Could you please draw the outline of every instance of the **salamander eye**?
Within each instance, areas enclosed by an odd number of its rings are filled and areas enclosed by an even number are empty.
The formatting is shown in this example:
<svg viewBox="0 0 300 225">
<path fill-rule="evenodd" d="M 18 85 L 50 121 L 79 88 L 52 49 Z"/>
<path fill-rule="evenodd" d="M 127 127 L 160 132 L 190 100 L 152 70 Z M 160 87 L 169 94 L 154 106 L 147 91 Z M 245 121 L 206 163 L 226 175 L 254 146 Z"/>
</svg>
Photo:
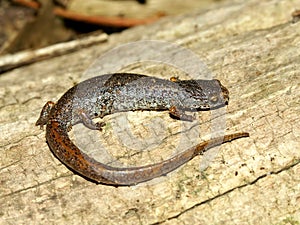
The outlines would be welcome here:
<svg viewBox="0 0 300 225">
<path fill-rule="evenodd" d="M 219 99 L 217 95 L 213 95 L 211 96 L 210 97 L 210 102 L 213 103 L 217 103 Z"/>
</svg>

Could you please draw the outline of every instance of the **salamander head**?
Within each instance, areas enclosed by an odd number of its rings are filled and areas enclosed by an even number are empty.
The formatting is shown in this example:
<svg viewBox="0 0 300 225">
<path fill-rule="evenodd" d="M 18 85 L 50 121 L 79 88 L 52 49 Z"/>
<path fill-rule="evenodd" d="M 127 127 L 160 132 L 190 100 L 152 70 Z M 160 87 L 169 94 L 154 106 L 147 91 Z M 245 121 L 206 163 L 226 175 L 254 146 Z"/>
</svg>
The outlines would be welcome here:
<svg viewBox="0 0 300 225">
<path fill-rule="evenodd" d="M 185 91 L 189 93 L 190 97 L 184 101 L 184 105 L 189 109 L 194 110 L 204 110 L 215 109 L 223 106 L 228 104 L 229 98 L 229 91 L 221 84 L 219 80 L 215 79 L 211 80 L 191 80 L 179 81 L 178 84 L 185 89 Z"/>
</svg>

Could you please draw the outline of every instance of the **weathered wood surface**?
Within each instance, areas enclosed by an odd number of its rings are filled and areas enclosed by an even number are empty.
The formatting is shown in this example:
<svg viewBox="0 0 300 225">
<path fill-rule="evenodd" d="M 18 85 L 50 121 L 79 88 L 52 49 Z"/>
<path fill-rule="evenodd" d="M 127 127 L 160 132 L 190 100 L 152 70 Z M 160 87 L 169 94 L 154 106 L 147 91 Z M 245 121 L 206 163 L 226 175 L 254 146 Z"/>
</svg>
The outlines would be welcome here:
<svg viewBox="0 0 300 225">
<path fill-rule="evenodd" d="M 300 222 L 300 103 L 300 50 L 300 22 L 292 23 L 291 13 L 300 6 L 300 1 L 253 0 L 237 2 L 202 13 L 166 19 L 153 25 L 138 27 L 110 37 L 109 42 L 8 72 L 0 76 L 0 184 L 0 224 L 202 224 L 296 224 Z M 250 131 L 250 138 L 241 139 L 218 148 L 219 153 L 202 173 L 199 169 L 202 157 L 197 157 L 168 176 L 132 187 L 114 187 L 94 184 L 71 172 L 52 155 L 45 141 L 44 132 L 34 125 L 44 103 L 48 100 L 56 100 L 75 83 L 83 79 L 82 74 L 94 59 L 116 46 L 141 39 L 160 40 L 175 42 L 199 55 L 215 75 L 230 91 L 230 100 L 226 116 L 226 133 L 237 131 Z M 167 133 L 162 132 L 166 141 L 164 149 L 160 151 L 161 156 L 151 155 L 156 160 L 169 156 L 165 152 L 176 141 L 178 122 L 170 120 L 167 113 L 136 113 L 130 112 L 124 121 L 130 121 L 134 134 L 147 137 L 147 123 L 153 117 L 171 124 Z M 168 78 L 172 69 L 159 66 L 135 64 L 122 70 L 129 71 L 137 71 Z M 111 151 L 120 156 L 126 156 L 113 134 L 111 125 L 100 135 L 107 144 L 117 147 Z M 140 164 L 149 162 L 152 158 L 144 160 L 143 156 Z M 108 122 L 119 115 L 106 118 Z M 209 136 L 209 129 L 204 135 Z"/>
</svg>

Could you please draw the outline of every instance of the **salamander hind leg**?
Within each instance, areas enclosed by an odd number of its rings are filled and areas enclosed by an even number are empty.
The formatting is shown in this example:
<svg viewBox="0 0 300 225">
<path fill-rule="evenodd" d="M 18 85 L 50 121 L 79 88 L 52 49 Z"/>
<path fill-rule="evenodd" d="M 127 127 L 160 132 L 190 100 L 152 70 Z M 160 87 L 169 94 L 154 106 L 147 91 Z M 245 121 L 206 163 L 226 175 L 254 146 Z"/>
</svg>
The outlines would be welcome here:
<svg viewBox="0 0 300 225">
<path fill-rule="evenodd" d="M 169 109 L 169 113 L 176 118 L 182 120 L 186 121 L 190 121 L 190 122 L 196 119 L 195 117 L 191 115 L 187 115 L 184 110 L 181 109 L 176 107 L 177 106 L 171 106 Z"/>
<path fill-rule="evenodd" d="M 41 111 L 40 116 L 37 121 L 35 125 L 40 126 L 41 130 L 45 124 L 46 125 L 49 119 L 50 112 L 53 107 L 55 104 L 54 102 L 50 101 L 48 101 L 44 106 Z"/>
<path fill-rule="evenodd" d="M 106 125 L 104 122 L 100 122 L 96 123 L 91 119 L 89 115 L 87 115 L 84 111 L 80 111 L 79 115 L 80 115 L 81 120 L 84 125 L 85 126 L 90 129 L 95 130 L 97 130 L 102 131 L 102 127 Z"/>
</svg>

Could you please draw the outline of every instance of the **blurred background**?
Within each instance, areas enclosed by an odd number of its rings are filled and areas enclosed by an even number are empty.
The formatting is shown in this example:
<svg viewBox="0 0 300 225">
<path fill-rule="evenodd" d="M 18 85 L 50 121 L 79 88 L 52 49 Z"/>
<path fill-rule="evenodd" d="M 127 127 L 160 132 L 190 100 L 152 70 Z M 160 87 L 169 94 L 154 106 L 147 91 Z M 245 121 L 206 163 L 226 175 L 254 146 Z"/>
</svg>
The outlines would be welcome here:
<svg viewBox="0 0 300 225">
<path fill-rule="evenodd" d="M 0 0 L 0 55 L 11 54 L 24 50 L 42 48 L 53 44 L 77 39 L 92 32 L 110 34 L 122 31 L 135 26 L 152 23 L 165 17 L 180 14 L 192 13 L 194 10 L 207 9 L 213 4 L 224 2 L 224 0 L 188 0 L 184 1 L 180 0 L 90 0 L 86 1 L 76 0 L 41 0 L 37 1 L 25 0 Z"/>
</svg>

